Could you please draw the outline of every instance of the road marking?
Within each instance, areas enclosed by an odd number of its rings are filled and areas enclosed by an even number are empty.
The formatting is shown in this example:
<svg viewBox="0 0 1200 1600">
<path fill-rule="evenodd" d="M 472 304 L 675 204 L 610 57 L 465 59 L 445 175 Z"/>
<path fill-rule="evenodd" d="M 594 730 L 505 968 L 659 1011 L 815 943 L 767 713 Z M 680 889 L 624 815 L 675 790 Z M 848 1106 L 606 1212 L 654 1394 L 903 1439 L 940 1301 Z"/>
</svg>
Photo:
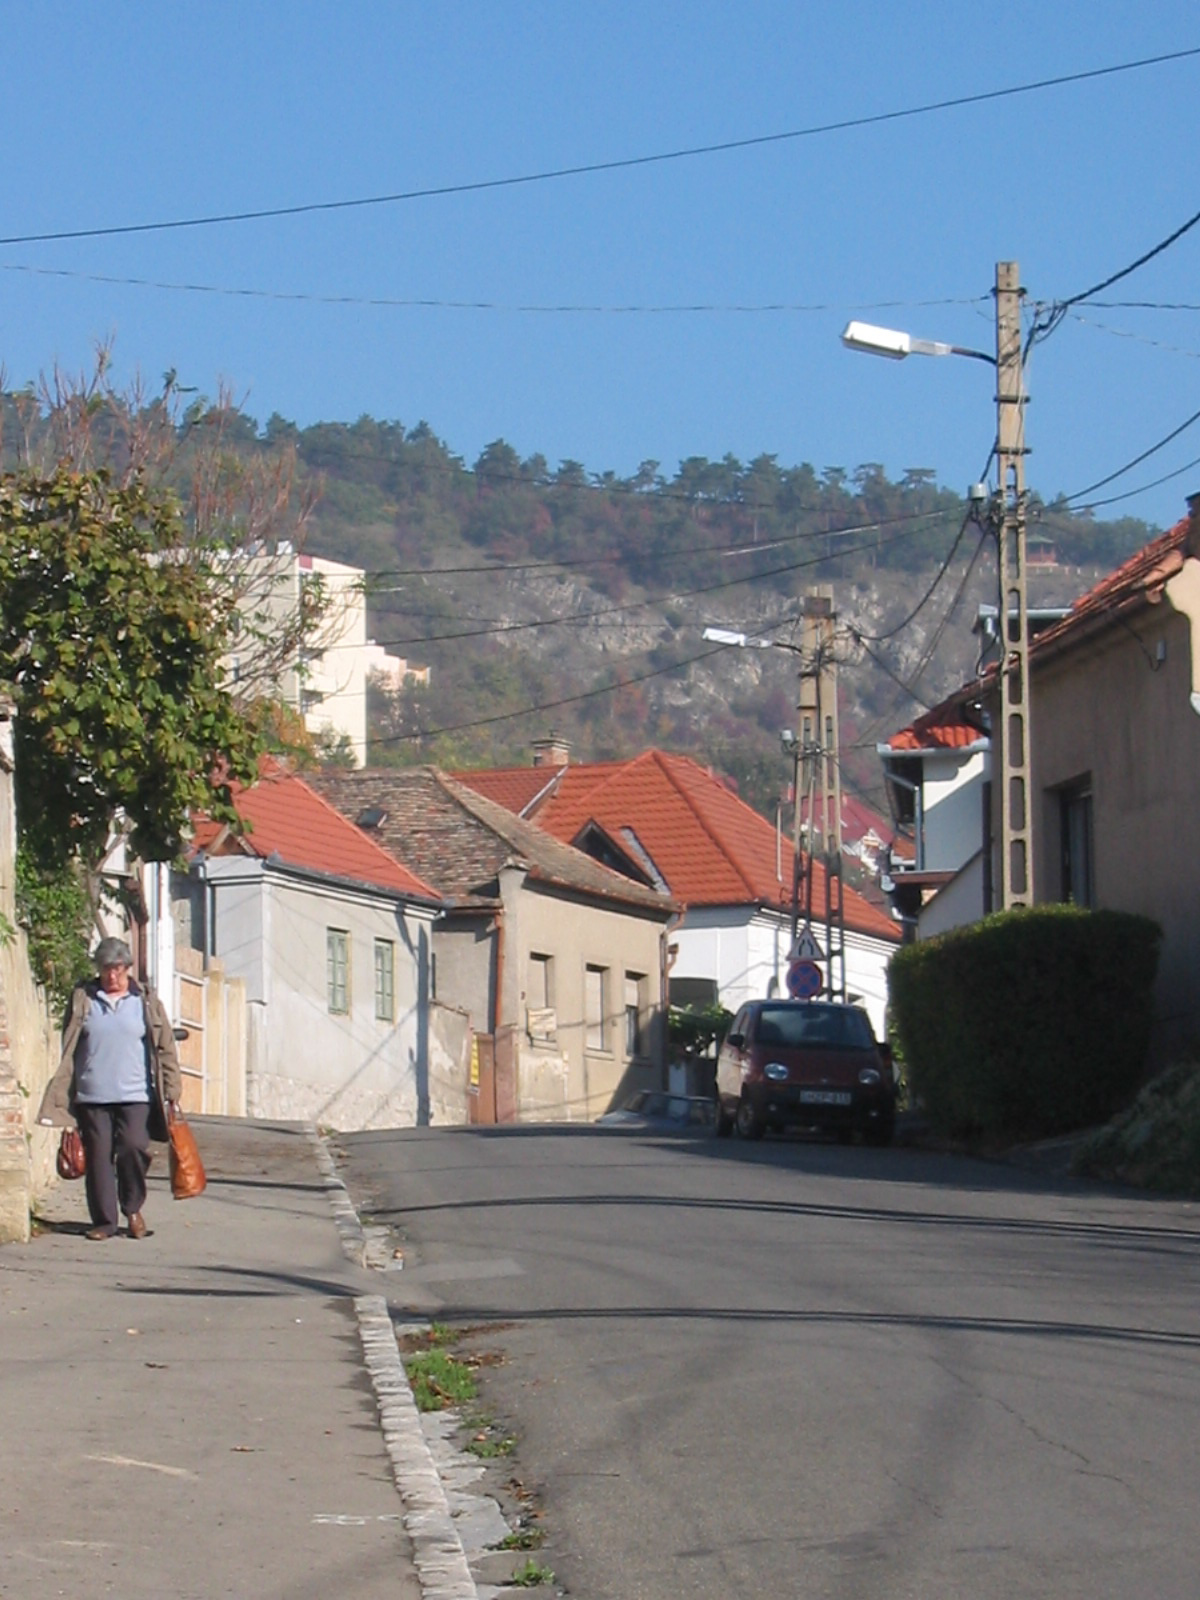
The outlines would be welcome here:
<svg viewBox="0 0 1200 1600">
<path fill-rule="evenodd" d="M 402 1514 L 398 1513 L 369 1515 L 322 1513 L 315 1513 L 312 1517 L 313 1524 L 358 1527 L 368 1526 L 372 1523 L 402 1522 Z"/>
<path fill-rule="evenodd" d="M 169 1476 L 183 1478 L 193 1478 L 198 1475 L 185 1469 L 118 1455 L 88 1455 L 84 1459 L 91 1461 L 118 1466 L 144 1469 L 161 1473 Z"/>
</svg>

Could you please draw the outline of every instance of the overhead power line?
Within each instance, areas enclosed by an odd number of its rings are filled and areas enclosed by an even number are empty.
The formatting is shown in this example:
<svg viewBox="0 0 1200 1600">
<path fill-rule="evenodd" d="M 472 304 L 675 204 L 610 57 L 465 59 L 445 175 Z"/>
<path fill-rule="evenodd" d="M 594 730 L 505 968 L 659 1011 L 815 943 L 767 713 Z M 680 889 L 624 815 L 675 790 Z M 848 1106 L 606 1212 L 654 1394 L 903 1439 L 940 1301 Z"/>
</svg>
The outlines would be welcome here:
<svg viewBox="0 0 1200 1600">
<path fill-rule="evenodd" d="M 763 147 L 909 119 L 1085 82 L 1199 56 L 1199 46 L 1102 67 L 1048 77 L 1016 85 L 941 99 L 899 109 L 838 119 L 781 132 L 738 138 L 641 155 L 549 168 L 519 175 L 408 189 L 385 194 L 207 214 L 159 221 L 74 228 L 0 237 L 0 246 L 153 233 L 387 206 L 418 200 L 487 192 L 681 161 Z"/>
<path fill-rule="evenodd" d="M 719 645 L 664 667 L 656 668 L 572 695 L 507 712 L 497 713 L 456 724 L 414 730 L 410 732 L 369 739 L 369 745 L 392 745 L 466 731 L 547 711 L 582 702 L 673 673 L 728 650 L 731 646 Z"/>
<path fill-rule="evenodd" d="M 932 581 L 913 609 L 897 624 L 887 631 L 879 634 L 865 634 L 856 629 L 852 630 L 856 638 L 861 642 L 879 643 L 890 639 L 908 627 L 929 602 L 945 576 L 956 554 L 967 529 L 973 519 L 973 512 L 968 510 L 962 521 L 957 534 L 947 554 L 939 566 Z"/>
<path fill-rule="evenodd" d="M 611 315 L 837 313 L 973 305 L 988 301 L 989 296 L 944 297 L 917 301 L 890 300 L 851 305 L 786 301 L 757 303 L 717 302 L 671 303 L 505 303 L 482 299 L 458 300 L 427 297 L 383 297 L 282 290 L 153 279 L 13 263 L 0 263 L 2 271 L 123 287 L 133 287 L 172 292 L 334 306 L 395 309 L 426 309 L 517 314 L 554 315 L 558 314 Z"/>
<path fill-rule="evenodd" d="M 1149 448 L 1143 451 L 1119 468 L 1076 492 L 1059 498 L 1046 509 L 1054 509 L 1066 506 L 1071 502 L 1083 499 L 1097 489 L 1115 481 L 1163 448 L 1200 420 L 1200 409 Z"/>
<path fill-rule="evenodd" d="M 1088 509 L 1095 509 L 1119 503 L 1139 496 L 1200 466 L 1200 456 L 1178 468 L 1132 490 L 1102 499 L 1088 501 Z M 1064 505 L 1065 501 L 1059 500 L 1046 507 L 1045 511 L 1052 511 Z M 1073 508 L 1066 506 L 1068 511 Z"/>
<path fill-rule="evenodd" d="M 1056 300 L 1038 310 L 1033 319 L 1025 344 L 1026 357 L 1034 344 L 1044 341 L 1058 328 L 1069 310 L 1076 305 L 1103 291 L 1134 273 L 1171 247 L 1200 222 L 1199 210 L 1170 234 L 1141 254 L 1135 260 L 1088 288 L 1064 299 Z"/>
<path fill-rule="evenodd" d="M 774 536 L 757 544 L 731 546 L 723 542 L 691 544 L 686 548 L 655 555 L 655 564 L 691 558 L 699 554 L 719 554 L 738 557 L 762 554 L 783 546 L 874 531 L 907 523 L 933 522 L 947 518 L 946 510 L 899 514 L 862 523 L 845 524 L 831 529 L 811 530 Z M 451 575 L 505 574 L 524 571 L 547 571 L 597 566 L 629 565 L 628 552 L 603 556 L 552 559 L 524 562 L 492 562 L 430 568 L 380 568 L 367 573 L 367 593 L 379 592 L 373 581 L 378 578 L 413 577 L 430 578 Z M 732 509 L 755 509 L 755 502 L 731 501 L 717 503 Z M 789 514 L 796 515 L 814 511 L 815 507 L 801 506 L 792 509 Z M 764 502 L 759 508 L 768 509 Z"/>
<path fill-rule="evenodd" d="M 836 553 L 808 557 L 760 572 L 685 589 L 677 589 L 638 600 L 564 615 L 489 626 L 459 632 L 400 639 L 375 641 L 385 648 L 406 649 L 491 636 L 497 636 L 602 619 L 670 602 L 719 592 L 746 584 L 789 574 L 850 555 L 886 548 L 913 536 L 917 529 L 909 528 L 889 538 L 849 547 Z"/>
</svg>

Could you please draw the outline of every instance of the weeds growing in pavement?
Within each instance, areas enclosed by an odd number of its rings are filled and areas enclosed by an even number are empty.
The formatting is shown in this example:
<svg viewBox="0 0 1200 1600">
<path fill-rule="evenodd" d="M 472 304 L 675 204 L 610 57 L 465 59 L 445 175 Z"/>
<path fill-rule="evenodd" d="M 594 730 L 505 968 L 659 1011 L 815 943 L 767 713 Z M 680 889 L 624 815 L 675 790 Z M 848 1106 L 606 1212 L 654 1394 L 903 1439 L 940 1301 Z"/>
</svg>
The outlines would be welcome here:
<svg viewBox="0 0 1200 1600">
<path fill-rule="evenodd" d="M 406 1357 L 404 1362 L 418 1410 L 424 1412 L 442 1410 L 449 1406 L 462 1406 L 474 1400 L 478 1391 L 473 1369 L 439 1347 Z"/>
<path fill-rule="evenodd" d="M 526 1551 L 540 1549 L 545 1541 L 544 1531 L 536 1526 L 516 1529 L 503 1539 L 497 1548 L 514 1551 Z"/>
<path fill-rule="evenodd" d="M 555 1581 L 555 1574 L 551 1569 L 530 1558 L 514 1573 L 509 1582 L 512 1586 L 529 1588 L 551 1584 Z"/>
</svg>

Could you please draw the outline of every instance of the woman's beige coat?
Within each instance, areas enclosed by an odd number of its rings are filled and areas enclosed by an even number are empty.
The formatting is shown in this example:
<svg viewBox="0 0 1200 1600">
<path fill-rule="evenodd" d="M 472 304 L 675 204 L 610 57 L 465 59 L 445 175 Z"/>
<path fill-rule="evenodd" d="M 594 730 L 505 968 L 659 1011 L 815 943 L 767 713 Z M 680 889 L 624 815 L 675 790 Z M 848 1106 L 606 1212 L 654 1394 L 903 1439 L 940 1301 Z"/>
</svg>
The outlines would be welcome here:
<svg viewBox="0 0 1200 1600">
<path fill-rule="evenodd" d="M 171 1021 L 154 991 L 142 989 L 131 981 L 130 990 L 142 999 L 146 1022 L 146 1039 L 151 1069 L 151 1079 L 158 1105 L 152 1105 L 150 1125 L 152 1137 L 166 1139 L 165 1108 L 168 1102 L 178 1103 L 182 1094 L 182 1079 Z M 59 1127 L 68 1127 L 74 1123 L 75 1054 L 89 1010 L 99 987 L 98 979 L 76 986 L 64 1029 L 62 1055 L 59 1067 L 46 1089 L 39 1112 L 39 1123 Z"/>
</svg>

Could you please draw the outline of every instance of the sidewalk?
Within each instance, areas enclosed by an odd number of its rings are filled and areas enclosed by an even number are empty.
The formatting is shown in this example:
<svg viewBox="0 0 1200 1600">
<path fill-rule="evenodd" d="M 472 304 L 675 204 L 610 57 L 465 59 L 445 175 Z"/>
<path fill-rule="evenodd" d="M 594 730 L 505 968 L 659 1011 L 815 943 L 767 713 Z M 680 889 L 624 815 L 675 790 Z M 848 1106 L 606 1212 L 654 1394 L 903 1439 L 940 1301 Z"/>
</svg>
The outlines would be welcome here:
<svg viewBox="0 0 1200 1600">
<path fill-rule="evenodd" d="M 83 1184 L 62 1184 L 45 1205 L 46 1230 L 29 1243 L 0 1249 L 0 1595 L 7 1598 L 120 1594 L 123 1600 L 211 1600 L 225 1596 L 273 1599 L 420 1600 L 421 1592 L 364 1357 L 353 1297 L 378 1293 L 380 1281 L 344 1256 L 311 1141 L 299 1127 L 196 1118 L 194 1127 L 209 1174 L 209 1190 L 196 1201 L 172 1202 L 160 1153 L 152 1173 L 145 1240 L 87 1241 Z"/>
</svg>

